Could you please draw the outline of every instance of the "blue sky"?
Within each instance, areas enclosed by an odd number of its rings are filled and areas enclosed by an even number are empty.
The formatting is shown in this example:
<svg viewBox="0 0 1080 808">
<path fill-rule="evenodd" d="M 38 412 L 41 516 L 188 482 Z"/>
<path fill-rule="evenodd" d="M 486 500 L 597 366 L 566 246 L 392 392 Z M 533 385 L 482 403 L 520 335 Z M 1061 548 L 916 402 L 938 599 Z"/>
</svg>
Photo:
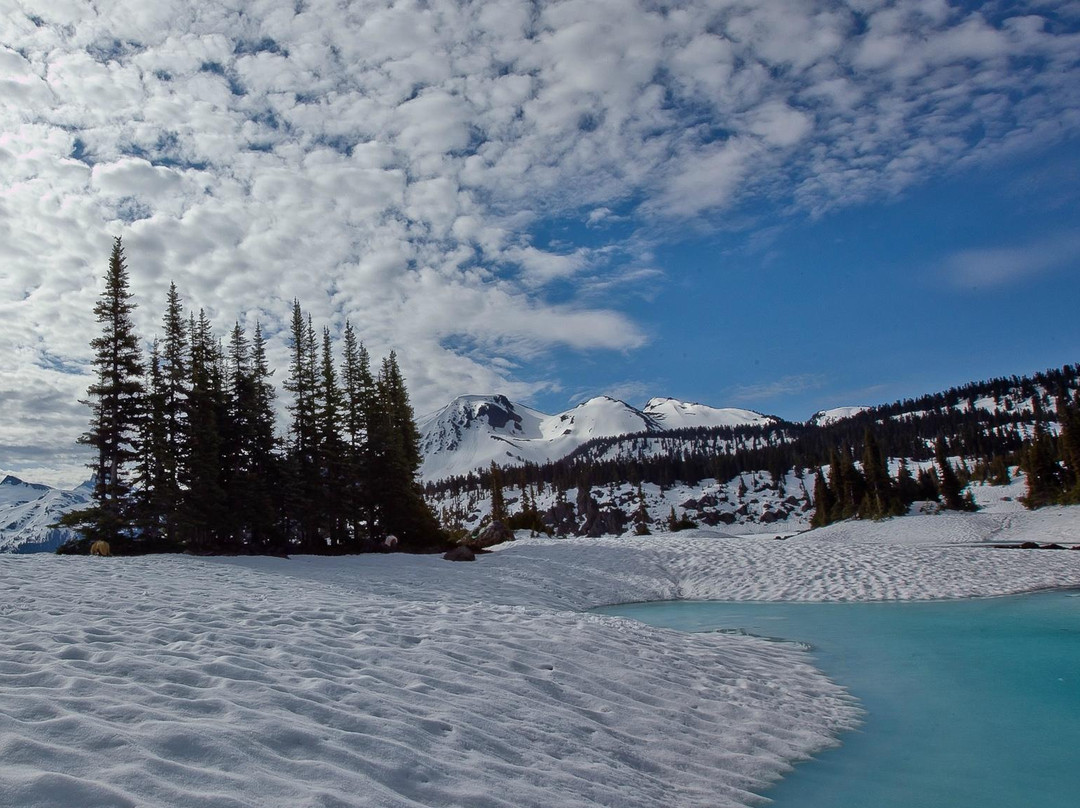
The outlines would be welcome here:
<svg viewBox="0 0 1080 808">
<path fill-rule="evenodd" d="M 396 348 L 418 413 L 434 410 L 458 394 L 498 393 L 551 412 L 603 393 L 640 405 L 653 395 L 756 409 L 798 420 L 823 407 L 889 401 L 992 375 L 1020 374 L 1080 359 L 1074 306 L 1080 250 L 1076 192 L 1080 171 L 1080 5 L 1069 0 L 957 3 L 940 0 L 557 0 L 365 0 L 343 5 L 333 0 L 68 0 L 46 3 L 0 0 L 0 455 L 0 469 L 47 482 L 77 482 L 83 472 L 75 438 L 86 426 L 92 310 L 114 235 L 123 235 L 143 338 L 154 338 L 171 280 L 190 310 L 204 309 L 220 331 L 261 322 L 283 378 L 292 299 L 337 335 L 348 318 L 375 357 Z"/>
<path fill-rule="evenodd" d="M 627 362 L 581 361 L 566 355 L 564 375 L 576 393 L 624 389 L 627 400 L 639 405 L 650 395 L 659 394 L 725 406 L 741 406 L 800 421 L 819 409 L 840 405 L 885 403 L 988 377 L 1018 375 L 1080 361 L 1080 208 L 1080 143 L 1071 140 L 928 180 L 895 196 L 835 210 L 819 217 L 785 213 L 763 204 L 752 214 L 759 224 L 739 231 L 672 239 L 657 250 L 657 261 L 673 282 L 658 284 L 655 296 L 626 303 L 650 335 L 649 346 Z M 638 386 L 639 377 L 657 380 L 653 387 Z M 557 394 L 548 407 L 564 406 Z"/>
</svg>

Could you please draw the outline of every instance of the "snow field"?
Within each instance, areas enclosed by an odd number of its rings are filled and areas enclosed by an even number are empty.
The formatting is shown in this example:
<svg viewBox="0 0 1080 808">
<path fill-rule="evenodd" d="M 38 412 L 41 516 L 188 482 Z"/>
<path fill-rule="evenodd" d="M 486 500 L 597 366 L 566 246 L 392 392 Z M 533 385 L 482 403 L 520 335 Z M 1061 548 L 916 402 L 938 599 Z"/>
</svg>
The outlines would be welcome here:
<svg viewBox="0 0 1080 808">
<path fill-rule="evenodd" d="M 786 539 L 677 534 L 628 539 L 521 540 L 468 564 L 398 554 L 337 558 L 95 558 L 0 555 L 0 806 L 232 806 L 305 808 L 309 806 L 731 806 L 751 804 L 765 784 L 857 722 L 858 707 L 793 645 L 723 634 L 688 635 L 580 611 L 603 604 L 672 598 L 834 600 L 985 596 L 1080 584 L 1080 551 L 996 550 L 974 543 L 1035 541 L 1080 544 L 1080 507 L 1036 512 L 912 517 L 877 523 L 844 523 Z"/>
<path fill-rule="evenodd" d="M 435 806 L 741 805 L 793 760 L 830 743 L 837 730 L 854 722 L 857 710 L 840 688 L 826 681 L 792 648 L 751 638 L 678 634 L 612 618 L 501 605 L 403 600 L 358 593 L 368 568 L 386 567 L 390 576 L 408 577 L 409 561 L 424 566 L 423 584 L 441 576 L 457 601 L 469 599 L 453 587 L 462 566 L 438 560 L 381 556 L 341 559 L 337 584 L 184 557 L 101 559 L 35 556 L 0 559 L 1 623 L 5 638 L 0 657 L 0 804 L 12 806 Z M 354 586 L 341 585 L 348 569 Z"/>
</svg>

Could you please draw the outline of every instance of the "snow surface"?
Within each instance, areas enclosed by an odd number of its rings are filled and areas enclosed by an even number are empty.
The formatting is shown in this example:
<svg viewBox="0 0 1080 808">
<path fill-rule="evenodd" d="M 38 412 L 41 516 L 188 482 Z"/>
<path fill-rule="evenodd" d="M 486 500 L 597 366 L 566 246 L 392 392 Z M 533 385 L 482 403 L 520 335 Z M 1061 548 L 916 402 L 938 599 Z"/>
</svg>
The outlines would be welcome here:
<svg viewBox="0 0 1080 808">
<path fill-rule="evenodd" d="M 697 403 L 683 402 L 673 398 L 652 398 L 642 411 L 657 420 L 665 430 L 673 430 L 682 428 L 724 426 L 734 427 L 764 425 L 777 422 L 776 417 L 766 416 L 756 411 L 734 408 L 716 408 Z"/>
<path fill-rule="evenodd" d="M 685 634 L 580 611 L 610 603 L 678 598 L 835 600 L 990 595 L 1080 584 L 1080 552 L 994 549 L 969 542 L 1045 540 L 1047 532 L 1080 544 L 1080 507 L 1039 512 L 913 517 L 878 523 L 847 523 L 783 540 L 679 534 L 630 539 L 520 540 L 469 564 L 399 554 L 335 558 L 101 558 L 41 556 L 0 556 L 0 805 L 25 806 L 545 806 L 730 806 L 751 804 L 763 785 L 858 721 L 858 705 L 811 666 L 797 646 L 729 634 Z"/>
<path fill-rule="evenodd" d="M 816 413 L 809 419 L 808 423 L 818 426 L 825 426 L 857 415 L 870 409 L 868 406 L 845 406 L 820 411 Z"/>
<path fill-rule="evenodd" d="M 467 395 L 459 397 L 440 410 L 417 421 L 424 458 L 421 470 L 422 479 L 432 481 L 485 469 L 494 461 L 502 466 L 520 465 L 526 462 L 541 464 L 562 458 L 592 439 L 650 432 L 662 432 L 690 427 L 745 426 L 776 423 L 777 419 L 754 411 L 734 408 L 718 408 L 666 398 L 652 398 L 643 411 L 608 396 L 593 398 L 561 413 L 549 415 L 510 401 L 504 396 Z"/>
<path fill-rule="evenodd" d="M 442 409 L 419 420 L 423 461 L 420 472 L 424 480 L 436 480 L 486 469 L 493 460 L 501 466 L 521 465 L 526 462 L 541 464 L 564 457 L 583 444 L 595 438 L 659 430 L 659 426 L 653 418 L 623 402 L 606 396 L 596 397 L 556 415 L 548 415 L 512 402 L 502 396 L 471 396 L 460 396 Z"/>
</svg>

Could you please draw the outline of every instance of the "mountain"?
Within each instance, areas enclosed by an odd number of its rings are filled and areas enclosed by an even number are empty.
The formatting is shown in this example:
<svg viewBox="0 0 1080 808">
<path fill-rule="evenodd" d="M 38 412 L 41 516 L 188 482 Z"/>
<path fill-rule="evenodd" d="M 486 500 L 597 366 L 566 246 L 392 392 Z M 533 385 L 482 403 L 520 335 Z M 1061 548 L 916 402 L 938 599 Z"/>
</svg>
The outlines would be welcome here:
<svg viewBox="0 0 1080 808">
<path fill-rule="evenodd" d="M 911 494 L 937 495 L 929 471 L 937 467 L 936 447 L 942 445 L 949 462 L 966 480 L 984 487 L 975 497 L 994 507 L 1018 507 L 1027 483 L 1017 482 L 1018 468 L 1035 435 L 1046 434 L 1045 452 L 1055 453 L 1053 437 L 1062 434 L 1061 407 L 1080 400 L 1080 365 L 1066 366 L 1025 377 L 996 378 L 875 407 L 840 407 L 820 412 L 806 422 L 788 422 L 747 411 L 722 410 L 668 399 L 652 399 L 641 413 L 654 425 L 647 429 L 592 438 L 550 464 L 525 467 L 503 486 L 507 513 L 526 517 L 525 504 L 556 535 L 624 535 L 645 517 L 647 525 L 685 518 L 707 528 L 743 532 L 805 529 L 810 521 L 816 472 L 829 465 L 839 449 L 851 452 L 858 468 L 869 432 L 894 478 L 904 464 L 913 479 L 926 472 Z M 467 478 L 429 480 L 424 491 L 449 524 L 467 532 L 483 526 L 490 513 L 491 480 L 484 473 Z M 1050 464 L 1063 474 L 1073 467 L 1060 458 Z"/>
<path fill-rule="evenodd" d="M 816 412 L 809 420 L 808 423 L 815 426 L 826 426 L 838 421 L 854 417 L 872 408 L 865 406 L 847 406 L 829 409 Z"/>
<path fill-rule="evenodd" d="M 76 535 L 68 529 L 49 527 L 64 513 L 89 502 L 90 496 L 89 486 L 84 485 L 72 490 L 56 489 L 46 485 L 29 483 L 8 474 L 0 483 L 0 552 L 22 553 L 52 551 Z"/>
<path fill-rule="evenodd" d="M 736 427 L 743 426 L 755 426 L 778 423 L 779 419 L 750 410 L 731 408 L 714 408 L 703 404 L 683 402 L 673 398 L 652 398 L 642 412 L 650 416 L 665 430 L 718 426 Z"/>
<path fill-rule="evenodd" d="M 445 407 L 419 421 L 423 462 L 420 475 L 426 480 L 436 480 L 484 469 L 493 461 L 502 466 L 545 462 L 562 458 L 590 440 L 624 434 L 657 432 L 664 429 L 655 417 L 608 396 L 593 398 L 557 415 L 550 415 L 512 402 L 504 396 L 485 396 L 472 395 L 458 397 Z"/>
</svg>

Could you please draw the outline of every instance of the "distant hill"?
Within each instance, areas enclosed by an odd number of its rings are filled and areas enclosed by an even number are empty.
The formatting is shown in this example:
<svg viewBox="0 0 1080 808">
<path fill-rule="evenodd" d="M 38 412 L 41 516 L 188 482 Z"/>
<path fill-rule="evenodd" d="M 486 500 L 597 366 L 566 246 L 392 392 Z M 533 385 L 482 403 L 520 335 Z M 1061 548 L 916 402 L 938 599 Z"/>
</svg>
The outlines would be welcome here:
<svg viewBox="0 0 1080 808">
<path fill-rule="evenodd" d="M 14 552 L 18 553 L 52 551 L 69 539 L 76 536 L 71 530 L 50 527 L 63 513 L 86 504 L 90 498 L 89 486 L 85 485 L 73 490 L 56 489 L 46 485 L 26 482 L 9 474 L 0 481 L 0 552 Z"/>
<path fill-rule="evenodd" d="M 766 425 L 779 422 L 776 418 L 745 409 L 720 409 L 670 398 L 653 398 L 642 411 L 614 398 L 603 396 L 591 399 L 561 413 L 550 415 L 511 401 L 504 396 L 469 395 L 458 397 L 444 408 L 418 421 L 424 459 L 420 473 L 425 481 L 434 481 L 487 469 L 493 461 L 501 466 L 546 463 L 564 458 L 590 441 L 625 435 L 650 434 L 695 427 Z"/>
</svg>

